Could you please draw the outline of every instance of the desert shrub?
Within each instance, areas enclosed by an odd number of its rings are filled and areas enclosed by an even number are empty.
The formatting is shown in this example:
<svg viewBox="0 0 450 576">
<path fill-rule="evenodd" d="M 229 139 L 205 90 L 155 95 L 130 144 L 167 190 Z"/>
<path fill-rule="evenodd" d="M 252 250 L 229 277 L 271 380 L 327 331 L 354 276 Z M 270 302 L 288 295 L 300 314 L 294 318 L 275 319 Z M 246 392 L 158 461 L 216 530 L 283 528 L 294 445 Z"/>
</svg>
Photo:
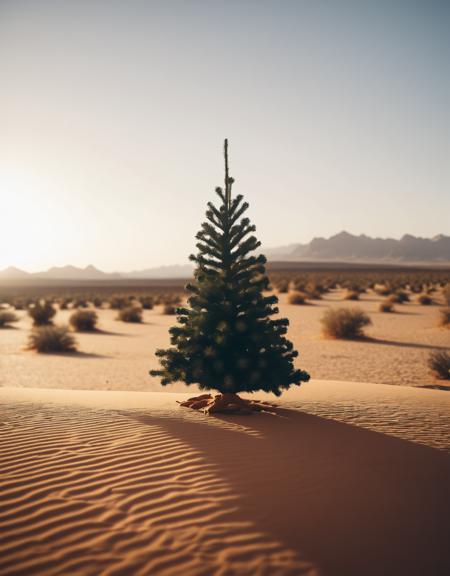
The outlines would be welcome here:
<svg viewBox="0 0 450 576">
<path fill-rule="evenodd" d="M 443 295 L 447 305 L 450 306 L 450 284 L 447 284 L 444 289 L 443 291 Z"/>
<path fill-rule="evenodd" d="M 308 296 L 303 292 L 298 291 L 294 291 L 289 294 L 287 300 L 289 304 L 296 305 L 303 305 L 307 303 L 307 300 Z"/>
<path fill-rule="evenodd" d="M 279 281 L 276 285 L 276 289 L 277 289 L 279 293 L 288 293 L 289 289 L 289 281 L 285 280 L 281 280 L 283 281 Z"/>
<path fill-rule="evenodd" d="M 16 311 L 23 310 L 25 309 L 25 302 L 21 299 L 16 299 L 18 300 L 14 300 L 13 304 L 12 304 Z"/>
<path fill-rule="evenodd" d="M 300 279 L 294 279 L 293 284 L 293 289 L 296 291 L 300 292 L 304 292 L 305 290 L 306 284 L 307 283 Z"/>
<path fill-rule="evenodd" d="M 142 308 L 139 306 L 133 305 L 129 306 L 120 309 L 118 315 L 118 319 L 125 322 L 136 323 L 142 323 Z"/>
<path fill-rule="evenodd" d="M 177 312 L 177 307 L 172 304 L 167 304 L 163 305 L 162 313 L 168 315 L 175 315 Z"/>
<path fill-rule="evenodd" d="M 33 329 L 29 337 L 29 348 L 41 353 L 64 352 L 72 352 L 76 351 L 76 342 L 74 337 L 69 331 L 67 326 L 60 325 L 58 326 L 43 326 Z"/>
<path fill-rule="evenodd" d="M 94 297 L 92 300 L 92 304 L 93 304 L 95 308 L 102 308 L 103 304 L 103 299 L 99 297 Z"/>
<path fill-rule="evenodd" d="M 387 300 L 392 303 L 396 303 L 401 304 L 405 302 L 409 301 L 409 295 L 405 292 L 401 290 L 400 290 L 393 293 L 388 296 Z"/>
<path fill-rule="evenodd" d="M 353 300 L 351 301 L 359 300 L 360 296 L 360 293 L 357 291 L 347 291 L 344 296 L 344 299 L 347 300 Z"/>
<path fill-rule="evenodd" d="M 307 296 L 307 298 L 316 300 L 322 298 L 323 291 L 323 287 L 321 285 L 314 282 L 308 282 L 305 287 L 304 291 Z"/>
<path fill-rule="evenodd" d="M 368 315 L 362 310 L 358 308 L 337 308 L 333 309 L 329 308 L 325 313 L 321 320 L 323 327 L 324 335 L 334 338 L 359 338 L 364 335 L 363 328 L 371 324 L 372 322 Z"/>
<path fill-rule="evenodd" d="M 71 299 L 67 298 L 62 298 L 59 302 L 59 306 L 60 310 L 64 310 L 68 309 L 69 304 L 71 303 Z"/>
<path fill-rule="evenodd" d="M 147 310 L 151 310 L 154 306 L 154 302 L 152 297 L 150 296 L 143 296 L 139 298 L 140 305 L 141 305 L 143 309 Z"/>
<path fill-rule="evenodd" d="M 436 350 L 431 352 L 428 358 L 428 364 L 429 368 L 433 371 L 438 378 L 450 380 L 450 355 L 447 351 Z"/>
<path fill-rule="evenodd" d="M 388 300 L 384 301 L 379 304 L 379 311 L 385 313 L 390 313 L 395 311 L 393 303 L 389 298 Z"/>
<path fill-rule="evenodd" d="M 178 294 L 170 294 L 163 296 L 162 301 L 163 304 L 170 304 L 176 306 L 181 304 L 182 300 L 181 296 Z"/>
<path fill-rule="evenodd" d="M 9 311 L 0 311 L 0 328 L 2 328 L 10 324 L 18 321 L 19 320 L 18 316 L 14 313 Z"/>
<path fill-rule="evenodd" d="M 401 302 L 409 302 L 410 300 L 408 293 L 403 290 L 400 290 L 395 293 L 400 303 Z"/>
<path fill-rule="evenodd" d="M 117 296 L 113 296 L 110 300 L 110 308 L 120 310 L 130 305 L 129 304 L 129 303 L 125 297 Z"/>
<path fill-rule="evenodd" d="M 93 310 L 87 310 L 79 309 L 73 313 L 70 317 L 69 322 L 73 329 L 80 331 L 92 331 L 96 330 L 96 325 L 98 321 L 98 317 L 97 313 Z"/>
<path fill-rule="evenodd" d="M 422 305 L 431 305 L 433 302 L 432 298 L 426 294 L 423 294 L 418 297 L 418 303 Z"/>
<path fill-rule="evenodd" d="M 72 306 L 74 309 L 83 308 L 88 308 L 88 302 L 86 299 L 82 298 L 78 298 L 73 301 Z"/>
<path fill-rule="evenodd" d="M 391 287 L 389 286 L 383 286 L 385 285 L 378 287 L 375 290 L 376 293 L 381 296 L 389 296 L 393 291 Z"/>
<path fill-rule="evenodd" d="M 30 305 L 28 311 L 29 314 L 33 320 L 34 326 L 43 326 L 47 325 L 52 324 L 52 320 L 56 313 L 55 309 L 52 305 L 50 301 L 46 300 L 40 300 Z"/>
<path fill-rule="evenodd" d="M 444 327 L 450 328 L 450 307 L 448 308 L 444 308 L 440 310 L 440 320 L 439 324 Z"/>
</svg>

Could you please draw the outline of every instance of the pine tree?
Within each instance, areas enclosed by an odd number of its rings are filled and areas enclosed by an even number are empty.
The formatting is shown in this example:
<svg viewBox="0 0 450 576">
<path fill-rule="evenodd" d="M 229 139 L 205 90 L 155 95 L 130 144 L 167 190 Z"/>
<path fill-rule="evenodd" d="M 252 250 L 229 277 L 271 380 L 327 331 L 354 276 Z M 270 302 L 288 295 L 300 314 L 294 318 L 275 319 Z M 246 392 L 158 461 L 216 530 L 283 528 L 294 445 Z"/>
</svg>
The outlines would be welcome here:
<svg viewBox="0 0 450 576">
<path fill-rule="evenodd" d="M 225 169 L 225 187 L 215 189 L 220 201 L 219 208 L 209 201 L 205 221 L 197 235 L 198 254 L 189 258 L 196 263 L 193 282 L 185 286 L 189 294 L 188 307 L 178 309 L 178 325 L 170 329 L 172 348 L 157 350 L 156 355 L 160 358 L 161 370 L 151 370 L 150 375 L 161 377 L 163 385 L 178 381 L 197 385 L 204 390 L 218 390 L 224 397 L 216 396 L 215 405 L 211 407 L 211 395 L 203 395 L 186 404 L 196 408 L 210 407 L 210 412 L 238 404 L 242 408 L 244 401 L 235 395 L 240 392 L 266 391 L 279 396 L 282 390 L 310 379 L 307 373 L 294 367 L 294 359 L 299 355 L 286 336 L 288 320 L 283 318 L 271 319 L 278 312 L 276 295 L 263 295 L 270 284 L 265 270 L 266 258 L 262 255 L 251 255 L 261 244 L 252 233 L 256 230 L 244 214 L 249 206 L 240 194 L 233 198 L 231 193 L 234 179 L 229 176 L 228 157 L 228 143 L 225 139 L 224 147 Z"/>
</svg>

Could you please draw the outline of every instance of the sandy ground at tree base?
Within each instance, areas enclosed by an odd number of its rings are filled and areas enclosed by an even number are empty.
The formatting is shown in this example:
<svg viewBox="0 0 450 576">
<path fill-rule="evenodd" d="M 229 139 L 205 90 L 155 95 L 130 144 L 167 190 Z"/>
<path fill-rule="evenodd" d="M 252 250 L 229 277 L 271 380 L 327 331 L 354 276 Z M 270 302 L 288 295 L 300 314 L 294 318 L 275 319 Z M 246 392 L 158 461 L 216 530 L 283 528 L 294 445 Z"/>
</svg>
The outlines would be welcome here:
<svg viewBox="0 0 450 576">
<path fill-rule="evenodd" d="M 439 327 L 439 307 L 444 305 L 442 296 L 436 294 L 438 305 L 422 306 L 414 302 L 396 305 L 396 313 L 384 314 L 377 311 L 381 298 L 372 293 L 363 294 L 360 302 L 344 301 L 342 291 L 335 291 L 307 306 L 288 305 L 285 293 L 280 295 L 280 313 L 291 320 L 288 335 L 300 353 L 298 365 L 317 379 L 367 382 L 414 386 L 446 385 L 444 381 L 437 380 L 427 366 L 428 354 L 435 349 L 450 350 L 450 330 Z M 153 391 L 160 390 L 159 380 L 148 375 L 149 369 L 157 367 L 156 348 L 168 346 L 169 342 L 168 328 L 175 323 L 175 317 L 162 314 L 159 306 L 153 310 L 144 312 L 144 324 L 129 324 L 116 320 L 116 310 L 99 310 L 99 332 L 94 334 L 76 334 L 79 352 L 71 355 L 42 355 L 25 350 L 32 323 L 24 312 L 18 312 L 22 320 L 13 328 L 0 330 L 0 386 Z M 369 339 L 364 341 L 329 340 L 322 337 L 320 320 L 327 308 L 359 306 L 369 314 L 374 324 L 366 329 Z M 67 323 L 71 310 L 59 311 L 55 319 L 56 323 Z M 171 391 L 186 391 L 184 384 L 176 384 Z"/>
<path fill-rule="evenodd" d="M 172 576 L 293 575 L 307 574 L 352 576 L 371 575 L 439 576 L 449 574 L 450 483 L 449 430 L 450 395 L 441 391 L 359 383 L 313 381 L 278 398 L 276 412 L 243 416 L 208 416 L 180 406 L 175 402 L 189 397 L 186 393 L 126 392 L 0 388 L 0 461 L 1 479 L 0 526 L 0 575 L 163 575 Z"/>
</svg>

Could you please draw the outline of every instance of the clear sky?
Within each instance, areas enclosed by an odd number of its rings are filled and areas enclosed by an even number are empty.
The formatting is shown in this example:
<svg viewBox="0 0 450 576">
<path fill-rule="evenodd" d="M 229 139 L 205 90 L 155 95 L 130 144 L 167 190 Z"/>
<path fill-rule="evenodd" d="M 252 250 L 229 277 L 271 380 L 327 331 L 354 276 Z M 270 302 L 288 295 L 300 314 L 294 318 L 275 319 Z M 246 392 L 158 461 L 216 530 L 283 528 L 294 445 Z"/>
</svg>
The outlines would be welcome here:
<svg viewBox="0 0 450 576">
<path fill-rule="evenodd" d="M 193 246 L 207 203 L 223 176 L 221 150 L 224 136 L 230 138 L 232 175 L 236 178 L 235 192 L 243 193 L 251 204 L 249 214 L 265 247 L 308 241 L 314 236 L 328 236 L 344 229 L 354 233 L 397 238 L 406 232 L 423 236 L 450 232 L 450 8 L 449 0 L 290 0 L 190 1 L 0 0 L 0 269 L 12 264 L 32 271 L 69 263 L 82 266 L 92 263 L 105 270 L 130 270 L 163 264 L 184 263 Z"/>
</svg>

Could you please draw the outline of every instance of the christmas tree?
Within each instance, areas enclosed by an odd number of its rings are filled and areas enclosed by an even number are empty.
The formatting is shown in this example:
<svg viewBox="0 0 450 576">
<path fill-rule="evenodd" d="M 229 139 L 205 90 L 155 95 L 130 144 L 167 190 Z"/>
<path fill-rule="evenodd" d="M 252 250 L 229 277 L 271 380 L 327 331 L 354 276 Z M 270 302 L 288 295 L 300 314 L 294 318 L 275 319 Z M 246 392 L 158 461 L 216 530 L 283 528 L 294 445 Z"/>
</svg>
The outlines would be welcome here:
<svg viewBox="0 0 450 576">
<path fill-rule="evenodd" d="M 244 215 L 249 206 L 240 194 L 232 198 L 233 178 L 229 177 L 228 156 L 228 143 L 226 139 L 224 145 L 225 169 L 224 188 L 215 188 L 221 204 L 217 207 L 209 201 L 205 221 L 197 235 L 198 254 L 189 258 L 196 263 L 193 282 L 185 286 L 189 294 L 188 307 L 178 309 L 178 325 L 170 329 L 172 348 L 156 350 L 162 369 L 149 372 L 153 376 L 159 376 L 163 385 L 178 381 L 197 385 L 204 390 L 215 390 L 221 393 L 213 399 L 208 393 L 190 400 L 185 405 L 210 411 L 247 411 L 262 409 L 261 404 L 243 400 L 236 395 L 240 392 L 266 391 L 279 396 L 282 390 L 310 379 L 307 373 L 294 367 L 294 359 L 299 355 L 286 336 L 288 320 L 283 318 L 272 319 L 278 312 L 276 295 L 264 295 L 270 284 L 265 270 L 266 258 L 262 255 L 251 255 L 261 244 L 252 233 L 256 229 Z"/>
</svg>

